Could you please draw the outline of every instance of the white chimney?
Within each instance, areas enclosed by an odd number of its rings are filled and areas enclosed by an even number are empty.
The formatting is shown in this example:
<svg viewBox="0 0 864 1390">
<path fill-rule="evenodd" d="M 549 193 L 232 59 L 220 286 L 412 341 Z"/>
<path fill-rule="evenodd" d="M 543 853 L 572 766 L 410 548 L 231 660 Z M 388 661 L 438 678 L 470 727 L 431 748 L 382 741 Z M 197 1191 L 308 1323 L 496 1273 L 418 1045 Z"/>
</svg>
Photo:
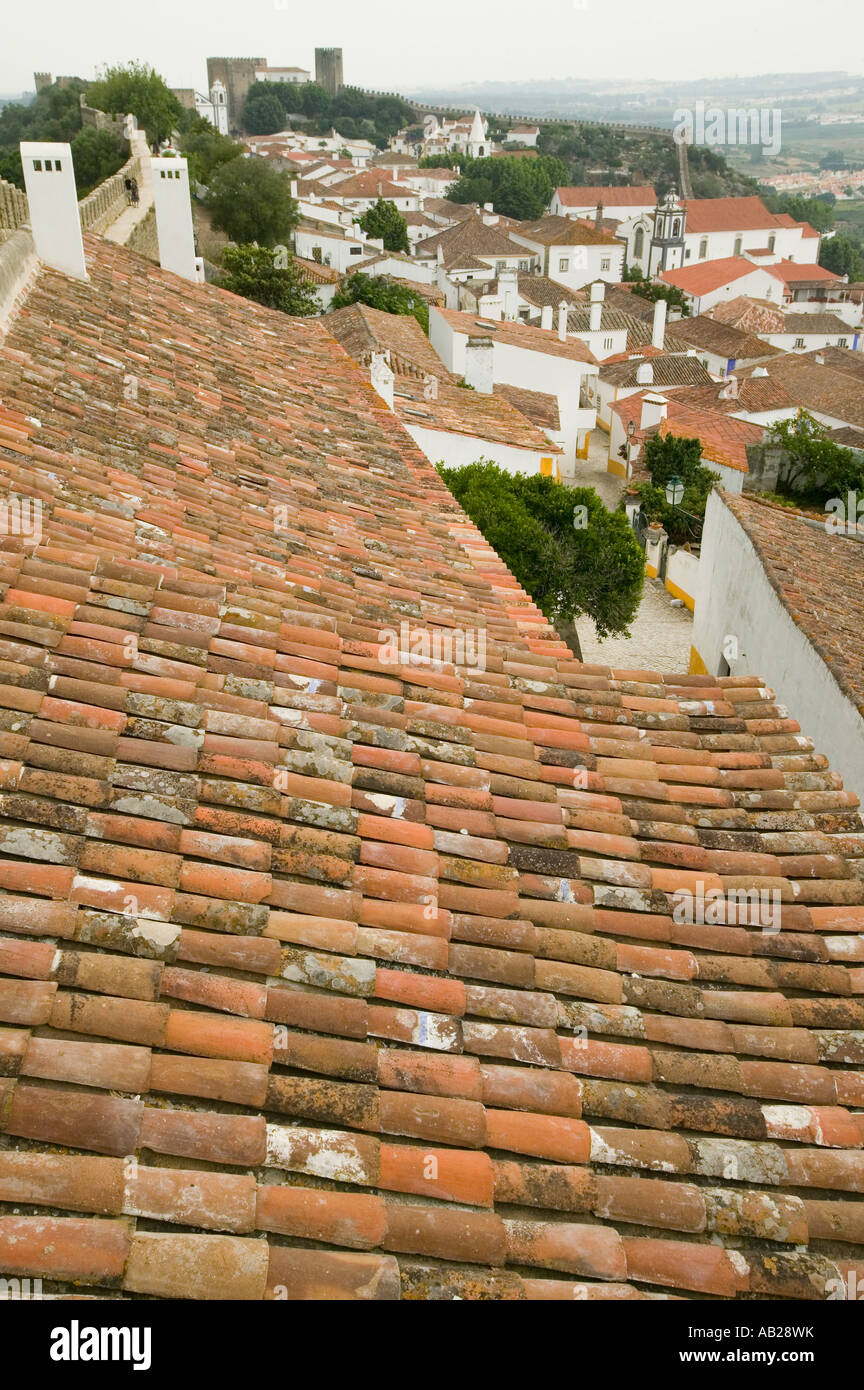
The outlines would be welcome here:
<svg viewBox="0 0 864 1390">
<path fill-rule="evenodd" d="M 658 393 L 648 392 L 643 399 L 639 428 L 643 430 L 657 425 L 666 418 L 668 403 L 667 399 Z"/>
<path fill-rule="evenodd" d="M 567 302 L 562 300 L 559 305 L 557 322 L 558 336 L 561 341 L 566 341 L 567 331 L 567 323 L 569 308 Z"/>
<path fill-rule="evenodd" d="M 394 384 L 395 376 L 388 360 L 388 354 L 383 353 L 372 353 L 370 364 L 370 380 L 374 390 L 378 393 L 392 411 L 394 404 Z"/>
<path fill-rule="evenodd" d="M 595 298 L 592 286 L 592 293 L 589 314 L 589 331 L 594 332 L 600 331 L 601 323 L 603 303 L 602 298 Z"/>
<path fill-rule="evenodd" d="M 423 379 L 423 394 L 424 400 L 434 401 L 438 399 L 438 379 L 437 375 L 426 373 Z"/>
<path fill-rule="evenodd" d="M 298 197 L 298 181 L 295 177 L 290 180 L 290 187 L 291 197 L 295 199 Z"/>
<path fill-rule="evenodd" d="M 605 283 L 599 280 L 593 282 L 590 286 L 590 299 L 591 303 L 598 302 L 603 302 L 605 298 Z"/>
<path fill-rule="evenodd" d="M 193 282 L 197 281 L 195 248 L 187 160 L 179 157 L 154 157 L 151 162 L 160 264 L 163 268 Z"/>
<path fill-rule="evenodd" d="M 824 353 L 820 352 L 815 355 L 814 361 L 818 365 L 824 365 L 825 361 Z"/>
<path fill-rule="evenodd" d="M 466 344 L 464 377 L 466 384 L 480 394 L 492 394 L 494 378 L 494 344 L 490 337 L 472 337 L 467 340 Z"/>
<path fill-rule="evenodd" d="M 553 326 L 554 312 L 552 304 L 546 304 L 541 307 L 541 320 L 540 325 L 542 329 L 548 330 L 552 330 Z"/>
<path fill-rule="evenodd" d="M 752 378 L 766 378 L 769 374 L 766 368 L 759 366 L 753 368 L 752 375 L 751 373 Z"/>
<path fill-rule="evenodd" d="M 652 347 L 659 349 L 664 348 L 666 318 L 667 312 L 667 301 L 661 297 L 655 302 L 653 315 L 652 338 Z"/>
<path fill-rule="evenodd" d="M 637 369 L 636 380 L 637 386 L 653 385 L 653 365 L 649 362 L 645 361 L 640 363 Z"/>
<path fill-rule="evenodd" d="M 511 321 L 517 321 L 518 271 L 514 268 L 504 268 L 499 274 L 498 279 L 499 293 L 502 300 L 502 315 L 504 320 Z"/>
<path fill-rule="evenodd" d="M 22 142 L 20 147 L 31 226 L 37 256 L 45 265 L 80 279 L 87 279 L 80 219 L 71 148 L 68 143 Z"/>
<path fill-rule="evenodd" d="M 734 373 L 729 375 L 724 379 L 720 395 L 720 399 L 737 399 L 739 392 L 737 376 Z"/>
</svg>

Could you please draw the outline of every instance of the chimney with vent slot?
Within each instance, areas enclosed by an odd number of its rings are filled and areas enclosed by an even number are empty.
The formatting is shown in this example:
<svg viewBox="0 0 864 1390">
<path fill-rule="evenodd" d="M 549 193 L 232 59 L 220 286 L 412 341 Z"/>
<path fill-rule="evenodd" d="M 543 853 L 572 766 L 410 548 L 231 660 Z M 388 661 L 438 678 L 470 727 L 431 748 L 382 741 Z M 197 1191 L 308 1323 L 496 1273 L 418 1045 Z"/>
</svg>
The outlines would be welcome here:
<svg viewBox="0 0 864 1390">
<path fill-rule="evenodd" d="M 159 254 L 161 267 L 195 283 L 199 279 L 196 261 L 187 159 L 175 156 L 160 156 L 151 160 Z"/>
<path fill-rule="evenodd" d="M 21 142 L 20 151 L 29 206 L 30 222 L 37 256 L 45 265 L 79 279 L 87 279 L 80 219 L 71 148 L 69 143 Z"/>
<path fill-rule="evenodd" d="M 667 307 L 667 302 L 663 297 L 655 302 L 653 314 L 652 337 L 652 347 L 659 349 L 664 348 Z"/>
<path fill-rule="evenodd" d="M 596 332 L 601 329 L 602 311 L 605 294 L 605 284 L 601 281 L 597 281 L 591 284 L 590 293 L 589 331 Z"/>
<path fill-rule="evenodd" d="M 596 230 L 602 230 L 603 206 L 602 202 L 598 201 L 596 208 L 594 224 Z"/>
<path fill-rule="evenodd" d="M 483 394 L 492 394 L 494 379 L 494 344 L 491 337 L 469 337 L 466 343 L 464 378 L 466 384 L 477 392 Z"/>
<path fill-rule="evenodd" d="M 389 361 L 389 354 L 385 352 L 373 352 L 370 361 L 370 379 L 372 387 L 392 410 L 394 405 L 394 390 L 395 376 Z"/>
<path fill-rule="evenodd" d="M 516 321 L 518 317 L 517 307 L 518 295 L 518 271 L 514 268 L 505 267 L 500 271 L 498 279 L 498 286 L 502 304 L 502 316 L 505 321 Z"/>
<path fill-rule="evenodd" d="M 542 329 L 549 330 L 553 330 L 554 310 L 552 304 L 546 304 L 541 307 L 541 320 L 540 325 Z"/>
<path fill-rule="evenodd" d="M 561 341 L 566 341 L 567 333 L 567 326 L 569 307 L 566 301 L 562 300 L 559 305 L 557 323 L 558 336 Z"/>
</svg>

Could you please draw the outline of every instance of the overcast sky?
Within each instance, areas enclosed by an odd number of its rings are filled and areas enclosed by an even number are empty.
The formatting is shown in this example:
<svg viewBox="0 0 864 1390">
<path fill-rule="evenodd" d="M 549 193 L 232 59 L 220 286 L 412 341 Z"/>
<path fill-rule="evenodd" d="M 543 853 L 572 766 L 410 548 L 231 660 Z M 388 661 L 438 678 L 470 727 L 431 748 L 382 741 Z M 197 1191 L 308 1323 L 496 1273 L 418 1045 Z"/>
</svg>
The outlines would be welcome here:
<svg viewBox="0 0 864 1390">
<path fill-rule="evenodd" d="M 678 0 L 477 0 L 433 0 L 429 5 L 391 0 L 157 0 L 40 0 L 37 4 L 19 2 L 5 7 L 0 68 L 0 93 L 30 90 L 35 69 L 90 77 L 99 65 L 137 58 L 151 62 L 172 86 L 205 86 L 207 55 L 265 56 L 272 65 L 314 67 L 314 46 L 342 46 L 346 82 L 397 90 L 473 81 L 584 77 L 632 79 L 739 75 L 837 69 L 864 72 L 864 4 L 849 0 L 728 0 L 716 7 Z"/>
</svg>

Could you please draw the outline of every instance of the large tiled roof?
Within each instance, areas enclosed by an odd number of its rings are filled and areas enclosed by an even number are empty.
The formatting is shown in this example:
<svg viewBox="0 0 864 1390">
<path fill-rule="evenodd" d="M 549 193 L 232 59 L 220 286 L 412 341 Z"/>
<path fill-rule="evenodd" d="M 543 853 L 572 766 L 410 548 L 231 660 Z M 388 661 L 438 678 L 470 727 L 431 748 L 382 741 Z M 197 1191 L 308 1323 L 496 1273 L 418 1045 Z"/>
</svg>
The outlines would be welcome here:
<svg viewBox="0 0 864 1390">
<path fill-rule="evenodd" d="M 774 358 L 766 359 L 760 364 L 770 377 L 781 382 L 791 398 L 801 408 L 841 421 L 846 424 L 864 427 L 864 399 L 860 379 L 845 369 L 817 360 L 824 352 L 806 354 L 784 353 Z M 753 369 L 748 367 L 744 370 L 751 375 Z"/>
<path fill-rule="evenodd" d="M 289 320 L 211 287 L 186 285 L 127 252 L 88 241 L 89 284 L 42 272 L 0 349 L 0 457 L 7 489 L 42 501 L 41 536 L 2 538 L 0 932 L 0 1270 L 45 1279 L 45 1290 L 202 1298 L 637 1298 L 658 1295 L 819 1298 L 861 1265 L 864 1080 L 862 827 L 852 798 L 760 680 L 607 669 L 575 662 L 321 323 Z M 716 890 L 767 886 L 783 895 L 782 932 L 750 925 L 688 925 L 672 916 L 672 892 L 699 884 Z M 393 660 L 387 628 L 484 631 L 486 666 Z"/>
<path fill-rule="evenodd" d="M 533 352 L 595 364 L 596 359 L 588 348 L 581 340 L 574 338 L 560 339 L 556 330 L 549 330 L 517 321 L 491 320 L 463 311 L 435 308 L 433 312 L 439 314 L 453 330 L 470 338 L 491 337 L 495 340 Z"/>
<path fill-rule="evenodd" d="M 678 320 L 675 325 L 675 335 L 690 345 L 737 360 L 763 357 L 781 351 L 772 347 L 753 334 L 745 332 L 710 315 L 700 315 L 695 317 Z"/>
<path fill-rule="evenodd" d="M 619 387 L 628 387 L 637 384 L 639 369 L 647 362 L 651 364 L 653 385 L 657 387 L 669 387 L 681 385 L 707 385 L 713 382 L 713 378 L 699 359 L 685 352 L 653 354 L 649 357 L 637 356 L 601 364 L 599 374 L 601 379 Z"/>
<path fill-rule="evenodd" d="M 559 201 L 563 206 L 595 208 L 598 203 L 604 207 L 611 206 L 654 206 L 657 200 L 653 187 L 649 186 L 559 186 L 556 190 Z"/>
<path fill-rule="evenodd" d="M 681 289 L 686 293 L 697 296 L 706 294 L 762 269 L 767 273 L 774 273 L 776 266 L 761 267 L 743 257 L 734 256 L 663 271 L 656 277 L 665 283 Z"/>
<path fill-rule="evenodd" d="M 788 216 L 771 214 L 758 196 L 738 196 L 687 200 L 685 204 L 686 210 L 686 231 L 693 233 L 703 233 L 725 231 L 769 230 L 778 226 L 799 226 Z"/>
<path fill-rule="evenodd" d="M 769 505 L 742 495 L 723 499 L 745 529 L 761 559 L 765 573 L 787 611 L 826 664 L 837 683 L 864 716 L 864 640 L 855 603 L 849 600 L 860 594 L 864 583 L 864 545 L 860 537 L 837 534 L 826 527 L 824 516 L 816 520 L 782 507 Z"/>
<path fill-rule="evenodd" d="M 549 246 L 612 246 L 622 250 L 624 245 L 608 232 L 598 230 L 589 223 L 571 217 L 548 215 L 536 221 L 524 223 L 518 230 L 518 234 L 533 242 Z"/>
<path fill-rule="evenodd" d="M 560 446 L 549 441 L 544 431 L 536 426 L 517 405 L 498 392 L 483 393 L 453 384 L 447 379 L 439 382 L 436 395 L 430 399 L 422 383 L 415 378 L 398 377 L 395 384 L 394 408 L 406 426 L 468 436 L 478 440 L 478 458 L 482 456 L 482 445 L 485 440 L 552 456 L 561 452 Z M 525 463 L 526 468 L 537 465 Z"/>
<path fill-rule="evenodd" d="M 450 378 L 450 374 L 433 348 L 418 321 L 411 315 L 398 315 L 385 312 L 363 304 L 352 304 L 328 313 L 323 320 L 325 326 L 357 362 L 368 363 L 373 352 L 389 351 L 394 371 L 417 375 L 431 374 L 444 379 Z"/>
<path fill-rule="evenodd" d="M 531 258 L 530 249 L 512 240 L 507 231 L 496 223 L 487 224 L 481 215 L 473 214 L 468 218 L 462 220 L 434 235 L 417 242 L 416 253 L 419 257 L 437 256 L 439 246 L 443 253 L 445 265 L 454 265 L 466 256 L 480 256 L 509 258 L 516 257 Z"/>
</svg>

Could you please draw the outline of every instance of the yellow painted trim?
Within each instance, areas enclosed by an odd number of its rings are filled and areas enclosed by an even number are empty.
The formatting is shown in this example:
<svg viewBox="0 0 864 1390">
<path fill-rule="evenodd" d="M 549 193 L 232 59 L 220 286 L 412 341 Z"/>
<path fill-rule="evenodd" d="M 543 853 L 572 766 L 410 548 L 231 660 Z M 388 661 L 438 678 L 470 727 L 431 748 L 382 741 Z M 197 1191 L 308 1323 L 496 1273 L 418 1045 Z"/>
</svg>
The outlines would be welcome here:
<svg viewBox="0 0 864 1390">
<path fill-rule="evenodd" d="M 709 674 L 706 666 L 697 649 L 691 645 L 690 651 L 689 674 Z"/>
<path fill-rule="evenodd" d="M 695 599 L 678 586 L 667 577 L 665 581 L 665 586 L 670 593 L 675 597 L 682 600 L 691 612 L 695 610 Z"/>
<path fill-rule="evenodd" d="M 658 573 L 657 567 L 650 564 L 646 559 L 645 573 L 650 577 L 657 577 Z"/>
<path fill-rule="evenodd" d="M 551 457 L 541 457 L 540 464 L 540 471 L 542 476 L 553 476 L 553 461 Z"/>
<path fill-rule="evenodd" d="M 578 458 L 584 459 L 588 458 L 590 438 L 590 431 L 586 434 L 585 445 L 581 448 L 577 449 L 576 453 Z"/>
</svg>

